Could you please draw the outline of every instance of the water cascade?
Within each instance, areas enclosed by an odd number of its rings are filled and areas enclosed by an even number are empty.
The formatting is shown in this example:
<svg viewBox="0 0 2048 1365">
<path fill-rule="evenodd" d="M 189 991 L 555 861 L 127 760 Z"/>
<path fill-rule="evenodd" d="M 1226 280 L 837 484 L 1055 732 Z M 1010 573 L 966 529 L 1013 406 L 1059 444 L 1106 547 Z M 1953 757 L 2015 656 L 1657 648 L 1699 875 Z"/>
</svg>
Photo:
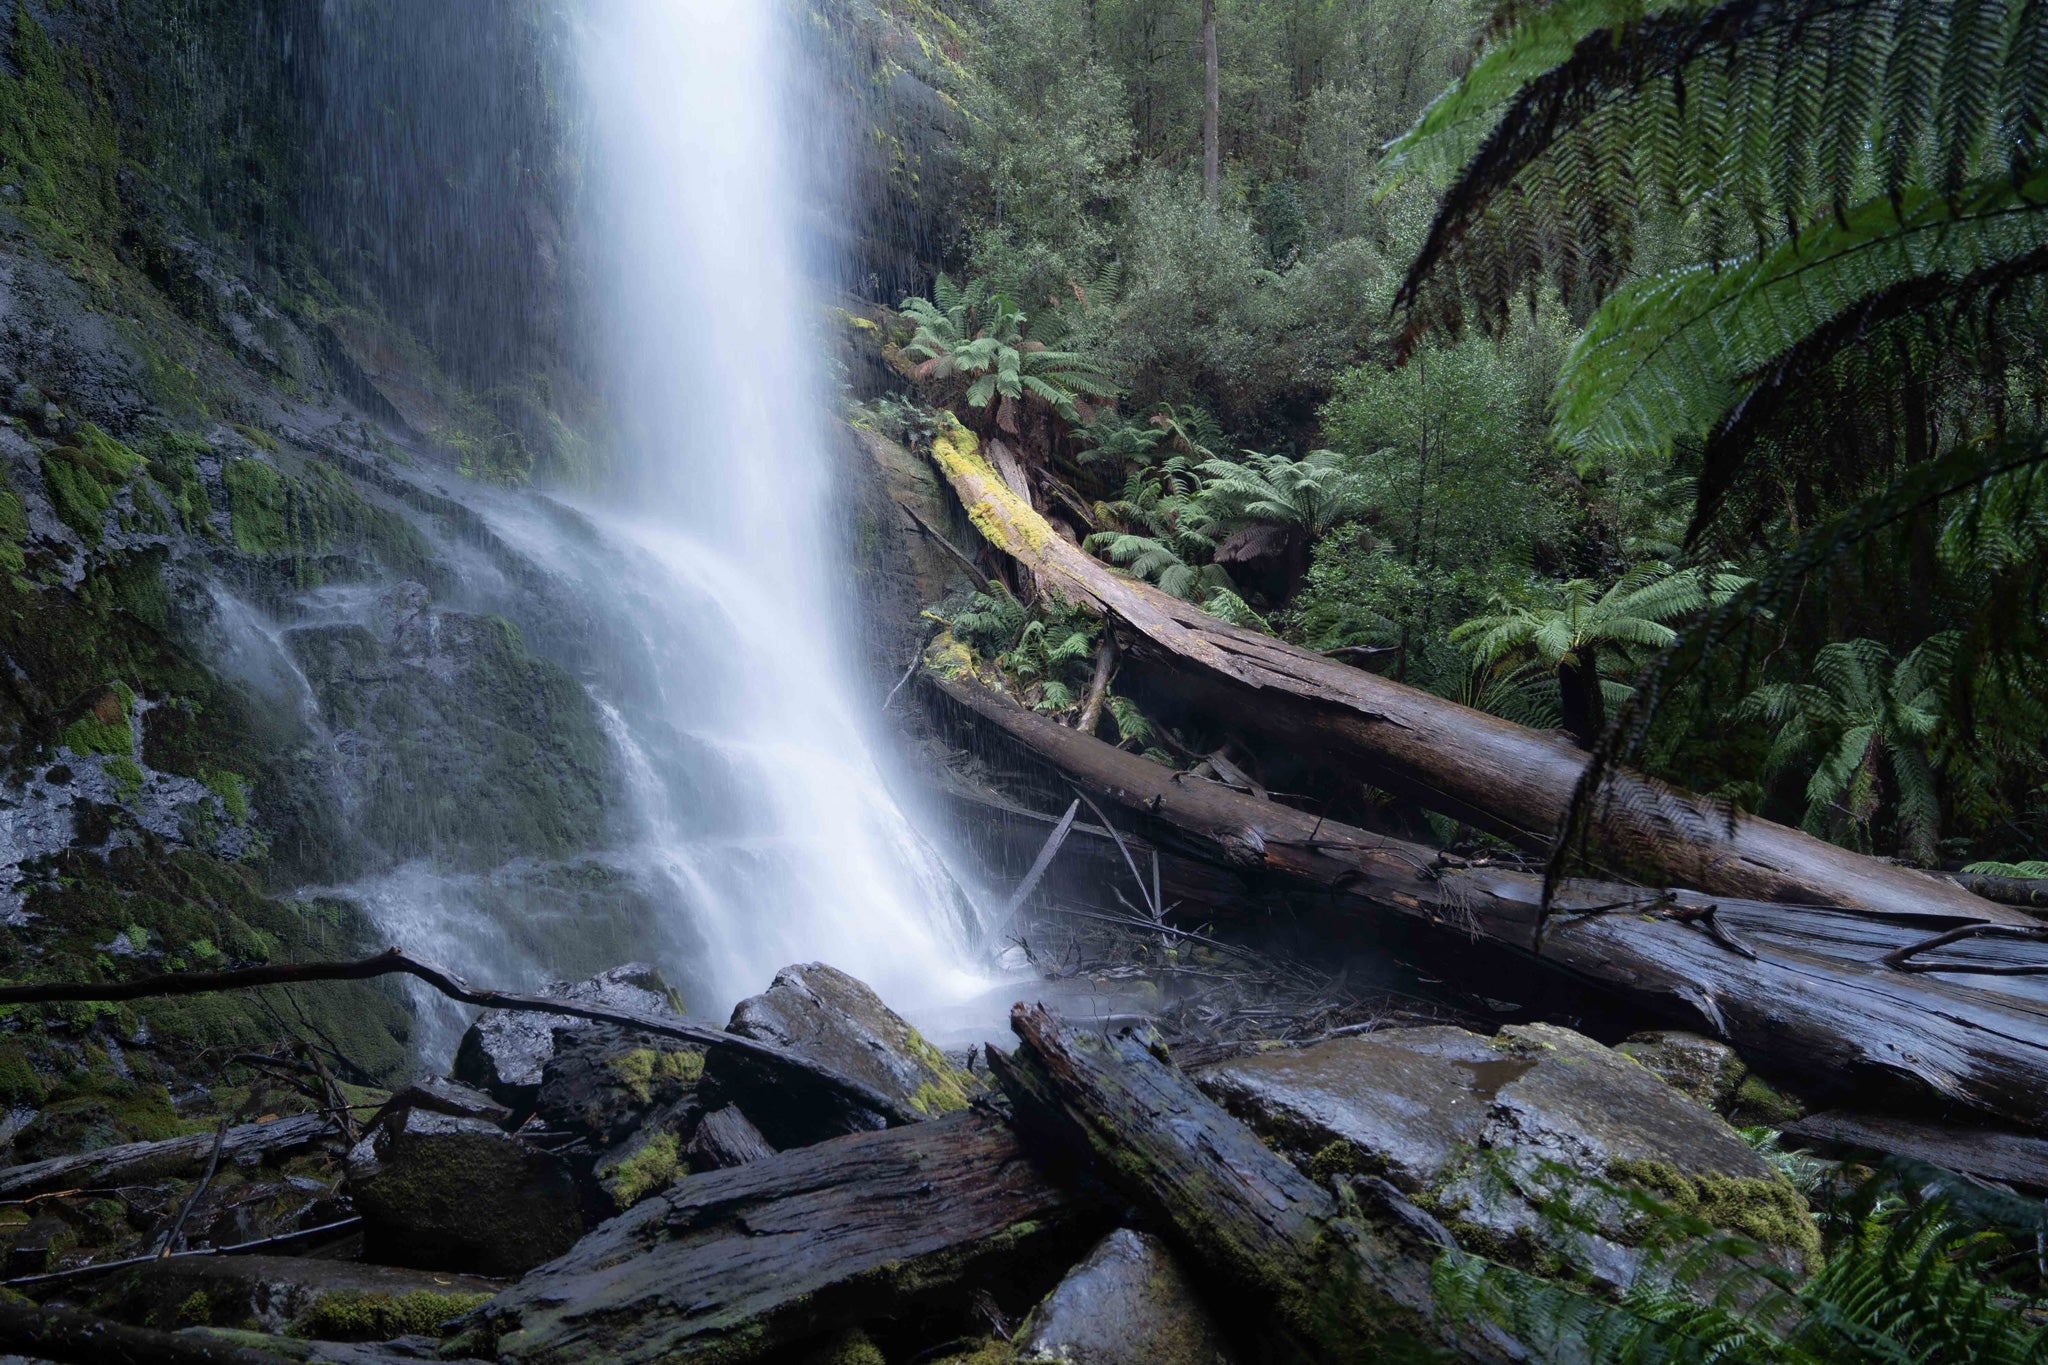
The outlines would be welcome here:
<svg viewBox="0 0 2048 1365">
<path fill-rule="evenodd" d="M 600 270 L 597 328 L 620 430 L 619 477 L 626 494 L 614 507 L 586 509 L 610 552 L 582 558 L 585 590 L 610 594 L 637 630 L 654 682 L 640 697 L 599 697 L 630 793 L 640 853 L 665 890 L 700 960 L 691 974 L 718 998 L 690 1003 L 717 1008 L 759 988 L 788 962 L 823 958 L 869 981 L 893 1000 L 934 1002 L 970 991 L 967 912 L 948 876 L 885 786 L 866 704 L 856 705 L 842 640 L 844 562 L 833 512 L 817 304 L 796 226 L 805 177 L 783 93 L 800 75 L 779 6 L 704 0 L 621 0 L 592 6 L 580 36 L 584 89 L 593 135 L 591 242 Z M 537 541 L 536 556 L 561 571 L 577 571 Z"/>
</svg>

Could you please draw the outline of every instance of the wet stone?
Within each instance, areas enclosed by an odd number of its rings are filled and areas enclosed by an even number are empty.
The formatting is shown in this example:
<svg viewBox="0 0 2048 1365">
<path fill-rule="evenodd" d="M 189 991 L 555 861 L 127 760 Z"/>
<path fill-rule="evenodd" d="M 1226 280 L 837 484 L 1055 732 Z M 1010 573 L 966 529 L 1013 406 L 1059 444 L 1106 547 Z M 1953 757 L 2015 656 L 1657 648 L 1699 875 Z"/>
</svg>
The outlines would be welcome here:
<svg viewBox="0 0 2048 1365">
<path fill-rule="evenodd" d="M 1157 1237 L 1122 1228 L 1106 1237 L 1033 1311 L 1016 1340 L 1016 1362 L 1060 1362 L 1064 1365 L 1230 1365 L 1234 1360 L 1211 1316 L 1197 1299 L 1181 1268 Z"/>
<path fill-rule="evenodd" d="M 490 1010 L 483 1013 L 461 1039 L 453 1069 L 454 1080 L 483 1091 L 512 1109 L 518 1119 L 530 1114 L 538 1098 L 546 1065 L 553 1056 L 559 1034 L 597 1027 L 592 1021 L 525 1011 Z M 671 991 L 654 966 L 636 963 L 615 968 L 580 983 L 553 983 L 542 993 L 553 997 L 638 1013 L 673 1014 Z"/>
<path fill-rule="evenodd" d="M 517 1275 L 566 1251 L 584 1231 L 580 1199 L 567 1163 L 484 1120 L 411 1109 L 390 1115 L 348 1155 L 348 1188 L 364 1221 L 366 1253 L 371 1260 L 423 1268 Z"/>
<path fill-rule="evenodd" d="M 767 991 L 738 1004 L 727 1031 L 779 1046 L 896 1099 L 917 1113 L 929 1118 L 966 1107 L 981 1084 L 951 1063 L 864 983 L 826 964 L 814 963 L 783 968 Z M 842 1134 L 886 1127 L 884 1116 L 766 1074 L 758 1064 L 726 1048 L 713 1056 L 710 1063 L 722 1096 L 739 1102 L 774 1147 L 787 1149 Z"/>
<path fill-rule="evenodd" d="M 1609 1287 L 1627 1284 L 1649 1261 L 1657 1234 L 1632 1191 L 1757 1243 L 1778 1263 L 1796 1266 L 1817 1247 L 1804 1201 L 1722 1119 L 1636 1062 L 1567 1028 L 1511 1025 L 1491 1040 L 1452 1027 L 1396 1030 L 1222 1062 L 1197 1076 L 1202 1087 L 1314 1176 L 1382 1176 L 1447 1226 L 1467 1249 L 1546 1271 L 1568 1269 Z"/>
<path fill-rule="evenodd" d="M 1637 1033 L 1617 1046 L 1616 1051 L 1635 1060 L 1681 1093 L 1715 1110 L 1724 1112 L 1748 1072 L 1736 1050 L 1724 1043 L 1695 1033 L 1674 1030 Z"/>
</svg>

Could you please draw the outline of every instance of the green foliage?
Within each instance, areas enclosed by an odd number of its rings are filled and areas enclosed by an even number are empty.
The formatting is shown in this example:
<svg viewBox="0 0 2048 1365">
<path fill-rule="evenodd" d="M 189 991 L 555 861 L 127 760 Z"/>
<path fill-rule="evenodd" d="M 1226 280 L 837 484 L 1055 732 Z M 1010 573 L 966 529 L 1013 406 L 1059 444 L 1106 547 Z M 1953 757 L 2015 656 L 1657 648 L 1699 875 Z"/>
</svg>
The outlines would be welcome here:
<svg viewBox="0 0 2048 1365">
<path fill-rule="evenodd" d="M 1370 492 L 1342 454 L 1319 449 L 1298 460 L 1246 451 L 1241 460 L 1213 458 L 1198 466 L 1208 480 L 1201 492 L 1204 507 L 1212 521 L 1225 528 L 1262 523 L 1291 527 L 1315 538 L 1360 515 L 1370 506 Z"/>
<path fill-rule="evenodd" d="M 1072 424 L 1084 420 L 1076 405 L 1085 395 L 1112 396 L 1117 390 L 1101 367 L 1080 353 L 1050 349 L 1029 337 L 1029 319 L 1007 295 L 993 291 L 989 281 L 976 280 L 959 287 L 942 274 L 934 287 L 934 299 L 905 299 L 902 311 L 917 324 L 903 354 L 919 361 L 917 376 L 946 387 L 953 380 L 966 383 L 959 400 L 973 413 L 1012 434 L 1019 430 L 1020 408 L 1036 402 Z"/>
<path fill-rule="evenodd" d="M 1874 1360 L 2024 1362 L 2048 1357 L 2048 1336 L 1999 1283 L 1997 1261 L 2012 1245 L 2006 1237 L 1959 1220 L 1937 1199 L 1890 1220 L 1869 1216 L 1854 1221 L 1819 1272 L 1801 1286 L 1756 1271 L 1731 1275 L 1709 1255 L 1690 1257 L 1639 1278 L 1614 1302 L 1458 1251 L 1441 1256 L 1433 1272 L 1438 1301 L 1448 1315 L 1479 1315 L 1496 1322 L 1528 1348 L 1534 1361 L 1618 1365 L 1658 1362 L 1723 1362 L 1727 1365 L 1846 1365 Z"/>
<path fill-rule="evenodd" d="M 947 623 L 957 638 L 990 657 L 1035 709 L 1053 714 L 1076 707 L 1091 668 L 1100 624 L 1075 607 L 1043 601 L 1028 609 L 999 581 L 990 581 L 988 592 L 975 594 L 967 610 L 958 613 Z"/>
<path fill-rule="evenodd" d="M 1775 730 L 1766 772 L 1807 760 L 1814 765 L 1805 789 L 1807 829 L 1868 848 L 1870 827 L 1882 811 L 1891 814 L 1902 850 L 1926 863 L 1935 861 L 1941 805 L 1930 751 L 1940 722 L 1942 691 L 1951 640 L 1939 638 L 1924 643 L 1898 661 L 1881 642 L 1863 639 L 1826 644 L 1814 658 L 1811 683 L 1770 683 L 1757 690 L 1736 712 L 1737 719 L 1761 721 Z"/>
</svg>

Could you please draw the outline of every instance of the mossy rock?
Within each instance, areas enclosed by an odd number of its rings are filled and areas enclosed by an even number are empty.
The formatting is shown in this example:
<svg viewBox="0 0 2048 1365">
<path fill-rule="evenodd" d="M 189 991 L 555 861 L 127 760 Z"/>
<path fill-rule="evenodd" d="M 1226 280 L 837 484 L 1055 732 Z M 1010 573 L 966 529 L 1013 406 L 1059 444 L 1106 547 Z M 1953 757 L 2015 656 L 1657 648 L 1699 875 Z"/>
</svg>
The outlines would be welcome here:
<svg viewBox="0 0 2048 1365">
<path fill-rule="evenodd" d="M 299 1337 L 341 1341 L 380 1341 L 408 1335 L 441 1336 L 443 1325 L 476 1309 L 492 1297 L 485 1293 L 445 1293 L 423 1290 L 400 1294 L 342 1290 L 323 1295 L 291 1324 L 291 1332 Z"/>
</svg>

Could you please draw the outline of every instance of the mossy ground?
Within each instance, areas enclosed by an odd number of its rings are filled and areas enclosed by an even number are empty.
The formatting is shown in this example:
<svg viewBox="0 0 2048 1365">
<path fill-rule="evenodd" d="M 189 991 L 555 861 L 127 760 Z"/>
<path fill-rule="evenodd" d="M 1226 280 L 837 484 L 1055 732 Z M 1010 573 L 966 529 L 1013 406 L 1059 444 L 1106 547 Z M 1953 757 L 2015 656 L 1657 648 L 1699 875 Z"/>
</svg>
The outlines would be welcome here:
<svg viewBox="0 0 2048 1365">
<path fill-rule="evenodd" d="M 342 1341 L 382 1341 L 408 1335 L 439 1336 L 442 1324 L 472 1311 L 491 1297 L 481 1293 L 444 1293 L 423 1290 L 400 1294 L 337 1290 L 321 1297 L 292 1323 L 292 1334 L 307 1338 Z"/>
</svg>

